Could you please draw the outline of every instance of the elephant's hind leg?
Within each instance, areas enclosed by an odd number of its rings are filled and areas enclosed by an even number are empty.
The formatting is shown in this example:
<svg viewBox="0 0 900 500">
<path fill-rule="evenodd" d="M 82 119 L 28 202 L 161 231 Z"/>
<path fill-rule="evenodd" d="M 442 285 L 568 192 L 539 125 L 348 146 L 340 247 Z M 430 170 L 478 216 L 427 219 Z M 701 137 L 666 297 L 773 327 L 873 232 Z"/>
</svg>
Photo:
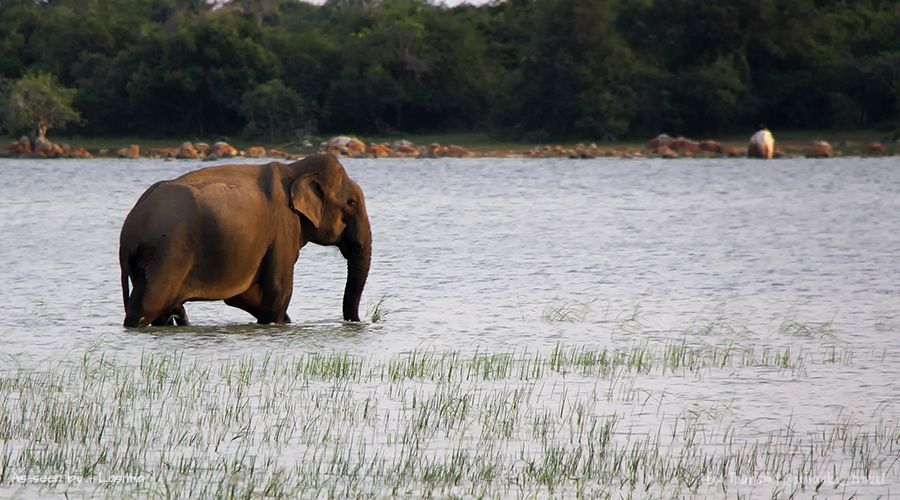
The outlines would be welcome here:
<svg viewBox="0 0 900 500">
<path fill-rule="evenodd" d="M 151 322 L 152 326 L 189 326 L 189 322 L 186 311 L 182 304 L 171 309 L 166 313 Z"/>
<path fill-rule="evenodd" d="M 260 324 L 265 324 L 279 322 L 276 315 L 267 306 L 262 287 L 258 284 L 254 284 L 246 291 L 238 295 L 225 300 L 226 304 L 243 310 L 254 316 Z M 286 312 L 283 315 L 283 324 L 292 322 Z"/>
<path fill-rule="evenodd" d="M 184 276 L 174 278 L 170 275 L 169 280 L 146 283 L 143 279 L 132 280 L 135 284 L 133 292 L 129 298 L 124 325 L 128 327 L 142 327 L 150 325 L 162 326 L 171 324 L 172 319 L 178 325 L 188 325 L 187 316 L 181 301 L 178 297 Z"/>
</svg>

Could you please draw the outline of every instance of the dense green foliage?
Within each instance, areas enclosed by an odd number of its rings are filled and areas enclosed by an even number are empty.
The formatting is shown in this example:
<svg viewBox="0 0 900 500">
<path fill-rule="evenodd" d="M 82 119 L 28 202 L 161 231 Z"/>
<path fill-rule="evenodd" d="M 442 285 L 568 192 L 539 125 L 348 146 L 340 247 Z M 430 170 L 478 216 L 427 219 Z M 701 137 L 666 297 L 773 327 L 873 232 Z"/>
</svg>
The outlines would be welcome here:
<svg viewBox="0 0 900 500">
<path fill-rule="evenodd" d="M 321 7 L 296 0 L 42 0 L 3 0 L 0 4 L 0 78 L 12 83 L 31 71 L 53 73 L 64 86 L 78 89 L 73 103 L 84 119 L 69 130 L 94 135 L 248 134 L 292 137 L 309 131 L 372 133 L 475 129 L 525 139 L 574 138 L 610 139 L 659 133 L 711 133 L 751 129 L 761 122 L 780 128 L 900 127 L 900 2 L 892 0 L 509 0 L 478 6 L 445 7 L 420 0 L 329 0 Z"/>
</svg>

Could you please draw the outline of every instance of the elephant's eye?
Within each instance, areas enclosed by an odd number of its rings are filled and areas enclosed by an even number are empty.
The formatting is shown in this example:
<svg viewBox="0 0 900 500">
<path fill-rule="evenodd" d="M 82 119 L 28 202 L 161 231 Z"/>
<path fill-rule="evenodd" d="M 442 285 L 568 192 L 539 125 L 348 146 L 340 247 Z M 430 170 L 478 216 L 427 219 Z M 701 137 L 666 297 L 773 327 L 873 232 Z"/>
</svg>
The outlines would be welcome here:
<svg viewBox="0 0 900 500">
<path fill-rule="evenodd" d="M 356 206 L 356 200 L 351 198 L 347 201 L 347 205 L 350 207 L 352 207 Z"/>
</svg>

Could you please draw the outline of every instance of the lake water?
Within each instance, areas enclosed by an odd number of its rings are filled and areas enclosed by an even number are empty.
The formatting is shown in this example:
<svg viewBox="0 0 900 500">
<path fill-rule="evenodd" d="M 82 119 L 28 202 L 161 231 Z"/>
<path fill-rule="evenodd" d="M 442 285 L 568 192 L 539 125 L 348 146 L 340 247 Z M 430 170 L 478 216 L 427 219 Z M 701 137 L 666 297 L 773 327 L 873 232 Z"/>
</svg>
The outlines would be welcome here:
<svg viewBox="0 0 900 500">
<path fill-rule="evenodd" d="M 187 303 L 191 328 L 124 330 L 117 255 L 119 230 L 128 211 L 148 185 L 210 164 L 201 162 L 140 160 L 46 161 L 0 160 L 0 305 L 0 359 L 9 366 L 42 366 L 89 351 L 107 350 L 126 360 L 153 353 L 222 358 L 262 352 L 351 352 L 386 358 L 413 350 L 498 351 L 551 351 L 555 345 L 605 347 L 683 343 L 690 346 L 733 345 L 810 354 L 812 362 L 796 375 L 749 370 L 738 374 L 680 378 L 676 384 L 661 376 L 640 378 L 636 383 L 649 394 L 664 394 L 671 414 L 702 404 L 724 406 L 748 439 L 787 424 L 810 432 L 835 419 L 835 407 L 855 413 L 864 426 L 888 421 L 886 455 L 900 451 L 900 167 L 898 158 L 822 160 L 641 160 L 597 159 L 341 160 L 366 193 L 373 234 L 373 263 L 361 310 L 383 298 L 384 319 L 378 323 L 346 324 L 339 320 L 345 268 L 337 249 L 307 245 L 297 262 L 290 326 L 255 326 L 248 314 L 220 303 Z M 887 461 L 876 472 L 883 481 L 857 487 L 864 494 L 900 492 L 900 463 Z M 815 363 L 828 352 L 840 352 L 845 362 Z M 656 429 L 651 415 L 635 420 L 634 428 Z"/>
</svg>

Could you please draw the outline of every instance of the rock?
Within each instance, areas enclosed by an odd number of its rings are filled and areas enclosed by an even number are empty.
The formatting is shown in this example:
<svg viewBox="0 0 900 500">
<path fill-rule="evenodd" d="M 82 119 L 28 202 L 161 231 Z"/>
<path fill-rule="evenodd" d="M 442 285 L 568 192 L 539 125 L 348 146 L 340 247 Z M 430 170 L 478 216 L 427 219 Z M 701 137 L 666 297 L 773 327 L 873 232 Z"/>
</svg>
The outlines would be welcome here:
<svg viewBox="0 0 900 500">
<path fill-rule="evenodd" d="M 723 152 L 727 157 L 734 158 L 745 157 L 745 150 L 741 148 L 723 147 Z"/>
<path fill-rule="evenodd" d="M 416 157 L 420 156 L 421 152 L 415 146 L 409 145 L 401 145 L 398 147 L 392 147 L 391 156 L 396 157 L 408 158 L 412 157 Z"/>
<path fill-rule="evenodd" d="M 436 143 L 434 143 L 421 151 L 421 154 L 434 158 L 448 157 L 461 158 L 471 156 L 471 152 L 464 148 L 456 145 L 442 146 Z"/>
<path fill-rule="evenodd" d="M 677 156 L 674 150 L 667 143 L 660 141 L 662 142 L 657 142 L 653 148 L 649 149 L 649 154 L 655 156 L 659 156 L 665 158 L 673 158 Z M 616 156 L 623 156 L 620 154 Z"/>
<path fill-rule="evenodd" d="M 719 154 L 723 154 L 723 146 L 719 142 L 712 140 L 706 140 L 698 142 L 698 149 L 710 153 Z"/>
<path fill-rule="evenodd" d="M 569 155 L 571 159 L 591 159 L 595 157 L 596 151 L 596 145 L 592 143 L 591 147 L 586 146 L 580 143 L 574 146 L 573 150 L 573 154 Z"/>
<path fill-rule="evenodd" d="M 146 155 L 155 158 L 162 158 L 169 159 L 176 158 L 178 152 L 178 148 L 151 148 Z"/>
<path fill-rule="evenodd" d="M 35 156 L 46 157 L 51 157 L 53 153 L 54 149 L 54 144 L 45 138 L 39 137 L 33 141 L 32 148 L 32 152 Z"/>
<path fill-rule="evenodd" d="M 110 151 L 108 148 L 100 148 L 98 152 L 99 155 L 104 156 L 108 155 Z"/>
<path fill-rule="evenodd" d="M 84 159 L 89 159 L 93 158 L 92 154 L 84 148 L 78 148 L 73 150 L 72 150 L 69 156 L 73 158 Z"/>
<path fill-rule="evenodd" d="M 884 144 L 878 142 L 874 142 L 869 145 L 868 150 L 869 154 L 877 155 L 884 154 L 886 150 L 886 148 Z"/>
<path fill-rule="evenodd" d="M 401 147 L 408 146 L 413 146 L 413 143 L 407 140 L 403 139 L 391 143 L 390 147 L 393 151 Z"/>
<path fill-rule="evenodd" d="M 367 147 L 366 151 L 366 155 L 370 157 L 377 158 L 384 158 L 390 156 L 391 152 L 390 147 L 386 144 L 375 144 Z"/>
<path fill-rule="evenodd" d="M 366 144 L 358 139 L 351 139 L 351 141 L 347 143 L 346 147 L 348 155 L 353 157 L 358 156 L 364 155 L 366 150 Z"/>
<path fill-rule="evenodd" d="M 139 145 L 133 144 L 126 148 L 122 148 L 118 149 L 116 154 L 118 158 L 133 159 L 138 159 L 140 156 L 140 149 Z"/>
<path fill-rule="evenodd" d="M 257 146 L 255 147 L 251 147 L 246 150 L 246 157 L 257 158 L 266 156 L 266 151 L 264 147 Z"/>
<path fill-rule="evenodd" d="M 179 147 L 176 153 L 176 158 L 181 159 L 199 159 L 199 154 L 192 143 L 186 141 Z"/>
<path fill-rule="evenodd" d="M 772 159 L 774 152 L 774 138 L 768 129 L 763 128 L 751 136 L 748 146 L 747 153 L 748 157 L 753 158 Z"/>
<path fill-rule="evenodd" d="M 647 145 L 647 149 L 651 151 L 655 150 L 661 145 L 670 146 L 672 142 L 672 138 L 666 134 L 662 133 L 664 134 L 659 134 L 656 138 L 652 139 Z"/>
<path fill-rule="evenodd" d="M 450 145 L 443 148 L 443 152 L 444 156 L 459 158 L 469 157 L 473 154 L 470 151 L 463 147 L 456 145 Z"/>
<path fill-rule="evenodd" d="M 810 144 L 810 147 L 807 153 L 807 158 L 829 158 L 834 156 L 834 151 L 832 147 L 828 142 L 824 141 L 815 141 Z"/>
<path fill-rule="evenodd" d="M 217 161 L 221 159 L 220 155 L 214 154 L 207 154 L 203 159 L 203 161 Z"/>
<path fill-rule="evenodd" d="M 209 156 L 214 156 L 218 159 L 225 158 L 230 158 L 238 155 L 238 151 L 231 145 L 224 141 L 220 141 L 213 144 L 213 146 L 209 150 L 207 154 Z"/>
<path fill-rule="evenodd" d="M 18 149 L 17 154 L 32 154 L 33 150 L 32 144 L 30 140 L 27 136 L 21 136 L 18 142 Z"/>
<path fill-rule="evenodd" d="M 280 158 L 284 159 L 289 157 L 288 153 L 285 152 L 277 149 L 269 149 L 267 153 L 269 157 L 276 158 Z"/>
<path fill-rule="evenodd" d="M 683 156 L 690 156 L 699 151 L 699 144 L 696 142 L 684 137 L 679 137 L 672 141 L 669 147 L 675 152 Z"/>
<path fill-rule="evenodd" d="M 338 136 L 329 140 L 325 145 L 325 151 L 336 156 L 359 156 L 365 154 L 366 150 L 366 144 L 357 139 L 345 136 Z"/>
<path fill-rule="evenodd" d="M 2 154 L 6 156 L 30 155 L 33 151 L 31 141 L 27 136 L 22 136 L 19 140 L 8 144 L 4 149 Z"/>
<path fill-rule="evenodd" d="M 662 158 L 667 159 L 673 159 L 678 157 L 677 153 L 669 147 L 663 146 L 660 148 L 663 150 L 659 153 Z"/>
<path fill-rule="evenodd" d="M 193 145 L 199 156 L 204 156 L 210 153 L 210 146 L 206 143 L 199 142 L 194 144 Z"/>
</svg>

